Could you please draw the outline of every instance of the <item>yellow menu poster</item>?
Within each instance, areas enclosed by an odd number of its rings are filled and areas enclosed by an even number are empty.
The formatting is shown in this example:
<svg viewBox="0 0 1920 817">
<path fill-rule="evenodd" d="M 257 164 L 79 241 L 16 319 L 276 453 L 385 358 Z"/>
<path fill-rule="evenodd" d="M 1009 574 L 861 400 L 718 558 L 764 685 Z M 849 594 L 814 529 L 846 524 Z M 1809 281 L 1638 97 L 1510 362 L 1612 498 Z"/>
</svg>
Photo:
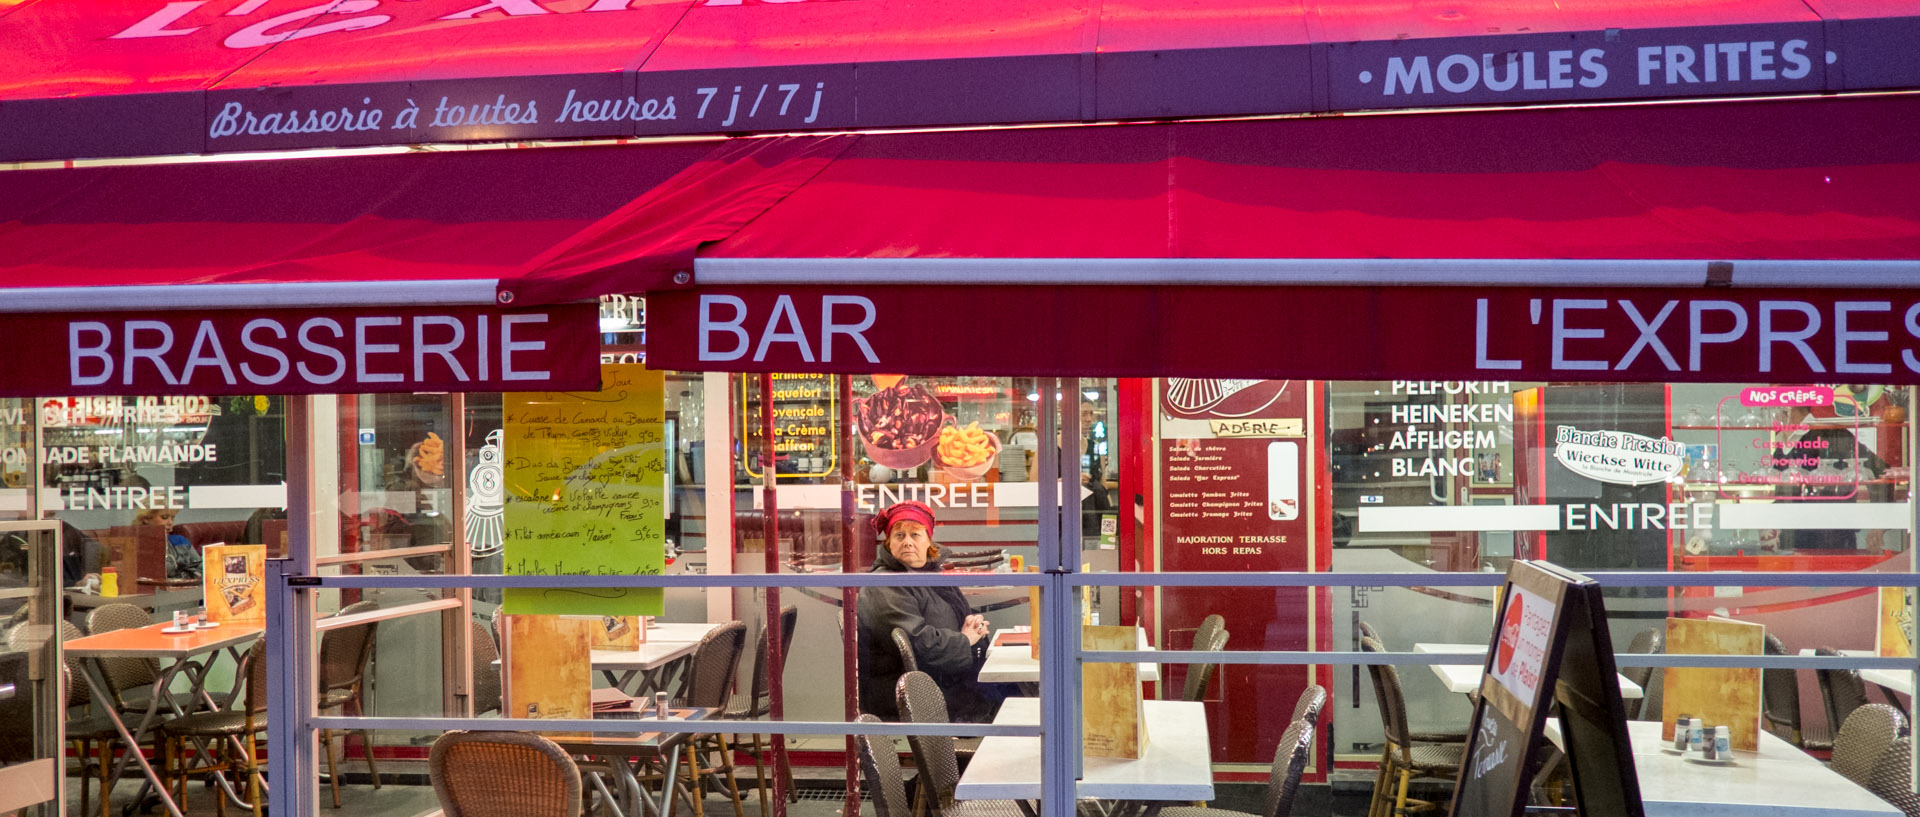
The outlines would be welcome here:
<svg viewBox="0 0 1920 817">
<path fill-rule="evenodd" d="M 664 513 L 667 455 L 665 448 L 663 374 L 636 364 L 603 364 L 600 392 L 508 393 L 504 403 L 505 573 L 509 575 L 616 576 L 657 575 L 664 570 Z M 611 616 L 662 615 L 664 594 L 657 588 L 509 588 L 502 601 L 505 613 Z"/>
<path fill-rule="evenodd" d="M 1879 593 L 1878 634 L 1876 655 L 1890 657 L 1908 657 L 1914 655 L 1913 645 L 1914 627 L 1912 591 L 1906 588 L 1892 587 L 1882 587 Z"/>
<path fill-rule="evenodd" d="M 267 550 L 264 545 L 208 545 L 203 550 L 203 589 L 209 622 L 264 625 L 264 564 Z"/>
</svg>

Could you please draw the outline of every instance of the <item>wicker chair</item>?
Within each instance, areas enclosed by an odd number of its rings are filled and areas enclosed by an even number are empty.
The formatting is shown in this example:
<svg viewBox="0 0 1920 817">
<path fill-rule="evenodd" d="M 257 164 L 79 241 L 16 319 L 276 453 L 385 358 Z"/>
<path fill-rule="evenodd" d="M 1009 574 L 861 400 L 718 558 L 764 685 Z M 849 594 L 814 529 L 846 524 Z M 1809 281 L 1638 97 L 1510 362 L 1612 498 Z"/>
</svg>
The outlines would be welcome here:
<svg viewBox="0 0 1920 817">
<path fill-rule="evenodd" d="M 756 641 L 750 695 L 743 699 L 736 696 L 735 702 L 723 716 L 729 719 L 749 719 L 762 718 L 771 714 L 770 673 L 768 628 L 763 625 Z M 761 734 L 751 734 L 751 746 L 737 745 L 735 751 L 748 755 L 754 762 L 757 787 L 761 812 L 764 817 L 769 813 L 766 761 L 771 747 L 770 741 L 763 746 Z M 782 605 L 779 617 L 781 632 L 781 665 L 784 671 L 787 656 L 790 652 L 797 623 L 797 605 Z M 782 765 L 775 768 L 774 773 L 784 779 L 789 802 L 799 802 L 790 767 Z"/>
<path fill-rule="evenodd" d="M 745 645 L 745 624 L 735 619 L 713 629 L 704 637 L 693 653 L 691 668 L 681 689 L 680 699 L 685 706 L 712 708 L 715 712 L 724 712 L 732 700 L 739 665 Z M 725 733 L 698 733 L 689 737 L 685 756 L 689 768 L 687 782 L 695 814 L 704 817 L 703 799 L 710 785 L 730 795 L 735 816 L 743 814 L 731 745 Z M 708 766 L 709 775 L 703 779 L 701 764 L 704 754 L 710 751 L 717 752 L 721 763 Z M 723 772 L 726 782 L 722 787 L 714 778 Z"/>
<path fill-rule="evenodd" d="M 267 707 L 270 697 L 265 638 L 255 640 L 246 660 L 246 681 L 244 703 L 239 708 L 190 714 L 169 720 L 160 728 L 165 747 L 162 756 L 163 777 L 174 785 L 175 799 L 183 811 L 187 810 L 187 778 L 197 774 L 216 771 L 234 771 L 246 775 L 248 794 L 255 817 L 260 817 L 263 809 L 260 784 L 263 771 L 255 736 L 268 730 Z M 212 764 L 195 768 L 186 750 L 189 740 L 211 743 Z M 226 798 L 222 793 L 215 793 L 216 815 L 225 815 Z M 231 751 L 234 740 L 242 743 L 243 751 L 236 757 Z"/>
<path fill-rule="evenodd" d="M 1803 746 L 1797 670 L 1787 669 L 1762 669 L 1763 716 L 1769 730 L 1797 746 Z M 1788 655 L 1783 643 L 1775 634 L 1766 633 L 1763 651 L 1769 655 Z"/>
<path fill-rule="evenodd" d="M 1831 765 L 1834 771 L 1863 786 L 1867 784 L 1881 755 L 1893 741 L 1905 732 L 1905 718 L 1893 707 L 1882 704 L 1866 704 L 1854 709 L 1835 736 L 1831 758 Z"/>
<path fill-rule="evenodd" d="M 1643 692 L 1636 720 L 1657 722 L 1663 720 L 1664 698 L 1664 679 L 1666 674 L 1664 668 L 1649 668 L 1647 680 L 1642 686 Z M 1655 653 L 1664 652 L 1663 645 Z"/>
<path fill-rule="evenodd" d="M 1263 798 L 1263 809 L 1258 817 L 1289 817 L 1302 775 L 1311 755 L 1315 731 L 1313 722 L 1295 719 L 1281 736 L 1270 770 L 1269 779 Z M 1159 810 L 1159 817 L 1257 817 L 1243 812 L 1211 808 L 1176 807 Z M 1310 690 L 1321 689 L 1314 685 Z"/>
<path fill-rule="evenodd" d="M 474 716 L 501 710 L 503 706 L 500 669 L 495 663 L 500 657 L 497 645 L 486 626 L 477 621 L 470 621 L 470 633 L 472 644 L 471 658 L 473 673 L 472 707 Z"/>
<path fill-rule="evenodd" d="M 1190 665 L 1184 681 L 1182 700 L 1190 702 L 1202 702 L 1213 676 L 1217 671 L 1219 665 L 1214 663 Z M 1209 630 L 1204 625 L 1197 634 L 1210 634 L 1210 640 L 1206 642 L 1195 641 L 1195 650 L 1214 651 L 1224 650 L 1230 634 L 1224 629 L 1215 629 Z M 1219 618 L 1210 615 L 1209 620 Z"/>
<path fill-rule="evenodd" d="M 1371 639 L 1384 645 L 1384 639 L 1380 636 L 1378 632 L 1369 622 L 1363 620 L 1356 623 L 1357 628 L 1362 639 Z"/>
<path fill-rule="evenodd" d="M 1316 684 L 1312 684 L 1307 687 L 1298 699 L 1292 717 L 1292 721 L 1304 721 L 1317 727 L 1320 716 L 1329 696 L 1326 689 Z"/>
<path fill-rule="evenodd" d="M 989 815 L 1011 817 L 1022 813 L 1017 804 L 1011 801 L 979 800 L 955 801 L 953 796 L 960 774 L 959 762 L 961 753 L 956 747 L 956 740 L 949 736 L 909 736 L 908 741 L 913 753 L 917 776 L 915 813 L 927 812 L 938 817 L 985 817 Z M 902 674 L 896 685 L 898 710 L 905 721 L 917 723 L 951 723 L 944 693 L 933 679 L 924 672 L 913 671 Z"/>
<path fill-rule="evenodd" d="M 1920 796 L 1914 793 L 1912 783 L 1912 767 L 1913 739 L 1909 736 L 1903 736 L 1892 742 L 1876 761 L 1865 786 L 1877 796 L 1899 809 L 1907 817 L 1920 817 Z"/>
<path fill-rule="evenodd" d="M 1827 734 L 1833 735 L 1833 745 L 1837 749 L 1838 738 L 1837 731 L 1857 708 L 1867 704 L 1865 686 L 1857 671 L 1820 669 L 1815 671 L 1827 716 Z M 1838 656 L 1842 653 L 1825 647 L 1816 649 L 1816 656 Z M 1816 739 L 1807 741 L 1818 748 L 1820 742 Z"/>
<path fill-rule="evenodd" d="M 1377 779 L 1369 815 L 1404 815 L 1412 804 L 1416 811 L 1437 808 L 1439 804 L 1409 799 L 1408 790 L 1413 780 L 1425 778 L 1450 782 L 1456 778 L 1463 758 L 1464 743 L 1420 743 L 1408 729 L 1404 696 L 1396 667 L 1388 664 L 1375 664 L 1367 666 L 1374 685 L 1382 716 L 1385 739 L 1381 772 Z M 1362 638 L 1363 649 L 1370 652 L 1385 652 L 1384 648 L 1374 639 Z"/>
<path fill-rule="evenodd" d="M 891 737 L 883 735 L 857 734 L 855 738 L 859 764 L 868 789 L 868 799 L 873 803 L 877 817 L 912 817 L 911 807 L 906 792 L 899 758 Z M 880 723 L 880 718 L 870 714 L 861 714 L 856 721 L 866 723 Z"/>
<path fill-rule="evenodd" d="M 363 684 L 365 672 L 376 645 L 377 623 L 367 623 L 323 631 L 319 647 L 319 694 L 318 709 L 322 712 L 351 706 L 354 714 L 364 714 Z M 319 730 L 319 740 L 325 754 L 334 809 L 341 806 L 337 766 L 333 744 L 334 730 Z M 382 782 L 371 751 L 371 736 L 366 730 L 357 730 L 374 787 L 378 790 Z M 349 615 L 376 610 L 379 605 L 372 601 L 362 601 L 340 609 L 339 615 Z"/>
<path fill-rule="evenodd" d="M 1626 652 L 1630 654 L 1657 654 L 1663 651 L 1664 633 L 1658 628 L 1650 627 L 1638 631 L 1629 642 Z M 1658 667 L 1625 667 L 1619 673 L 1643 689 L 1643 696 Z M 1640 719 L 1645 697 L 1637 699 L 1624 699 L 1623 702 L 1628 720 Z"/>
<path fill-rule="evenodd" d="M 918 671 L 916 654 L 909 635 L 902 629 L 896 627 L 891 633 L 891 638 L 902 663 L 902 673 Z"/>
<path fill-rule="evenodd" d="M 118 711 L 144 713 L 148 708 L 158 676 L 156 661 L 148 658 L 112 658 L 99 661 L 108 685 L 108 698 Z M 110 603 L 98 607 L 89 614 L 86 627 L 90 634 L 150 626 L 154 623 L 151 615 L 144 609 L 128 603 Z"/>
<path fill-rule="evenodd" d="M 1466 730 L 1419 731 L 1408 728 L 1408 738 L 1415 743 L 1464 743 L 1467 737 Z M 1382 641 L 1363 635 L 1362 642 L 1362 650 L 1369 652 L 1386 652 Z M 1376 702 L 1383 701 L 1382 692 L 1376 680 L 1375 686 Z M 1397 679 L 1397 669 L 1395 675 Z"/>
<path fill-rule="evenodd" d="M 90 814 L 90 790 L 94 772 L 98 772 L 101 794 L 100 817 L 107 817 L 107 779 L 111 770 L 112 760 L 120 743 L 118 734 L 111 722 L 91 709 L 92 695 L 80 666 L 80 658 L 67 657 L 62 668 L 67 690 L 65 729 L 65 739 L 74 745 L 79 763 L 81 805 L 78 814 Z M 20 651 L 34 648 L 24 640 L 31 625 L 23 621 L 6 630 L 5 643 Z M 61 642 L 71 641 L 83 635 L 78 627 L 63 619 L 59 625 Z M 98 757 L 94 758 L 94 745 L 98 743 Z"/>
<path fill-rule="evenodd" d="M 436 740 L 430 752 L 430 778 L 445 817 L 579 817 L 583 781 L 576 763 L 552 741 L 531 733 L 453 731 Z"/>
</svg>

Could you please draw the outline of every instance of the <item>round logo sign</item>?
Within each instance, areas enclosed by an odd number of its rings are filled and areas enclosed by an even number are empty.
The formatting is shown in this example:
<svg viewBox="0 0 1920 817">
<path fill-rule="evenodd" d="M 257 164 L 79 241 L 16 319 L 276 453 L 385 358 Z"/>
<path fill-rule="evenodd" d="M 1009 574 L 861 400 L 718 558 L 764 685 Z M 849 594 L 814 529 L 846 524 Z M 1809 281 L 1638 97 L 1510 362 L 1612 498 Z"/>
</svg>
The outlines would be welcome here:
<svg viewBox="0 0 1920 817">
<path fill-rule="evenodd" d="M 1497 672 L 1505 673 L 1511 664 L 1518 638 L 1523 615 L 1524 598 L 1516 593 L 1511 599 L 1497 648 L 1495 667 Z"/>
</svg>

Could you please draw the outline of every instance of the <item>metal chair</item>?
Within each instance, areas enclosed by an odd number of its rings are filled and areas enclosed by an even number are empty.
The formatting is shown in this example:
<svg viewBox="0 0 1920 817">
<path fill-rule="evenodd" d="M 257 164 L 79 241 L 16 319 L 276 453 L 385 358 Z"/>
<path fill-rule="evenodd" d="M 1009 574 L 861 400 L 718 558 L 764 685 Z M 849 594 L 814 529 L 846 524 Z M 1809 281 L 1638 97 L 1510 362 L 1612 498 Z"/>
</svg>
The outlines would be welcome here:
<svg viewBox="0 0 1920 817">
<path fill-rule="evenodd" d="M 680 698 L 684 705 L 710 708 L 716 713 L 724 713 L 733 696 L 736 678 L 745 643 L 745 624 L 735 619 L 710 631 L 695 649 Z M 704 817 L 703 801 L 712 777 L 724 772 L 726 784 L 718 787 L 730 796 L 736 817 L 744 812 L 739 795 L 733 751 L 725 733 L 696 733 L 689 737 L 685 755 L 689 769 L 687 784 L 695 814 Z M 708 751 L 717 751 L 722 762 L 708 767 L 708 780 L 702 780 L 701 757 Z"/>
<path fill-rule="evenodd" d="M 445 817 L 579 817 L 583 781 L 574 760 L 552 741 L 532 733 L 453 731 L 436 740 L 430 752 L 430 778 Z"/>
<path fill-rule="evenodd" d="M 1656 654 L 1663 651 L 1664 634 L 1660 628 L 1649 627 L 1638 631 L 1629 642 L 1626 652 L 1630 654 Z M 1625 667 L 1619 672 L 1642 689 L 1644 694 L 1657 667 Z M 1639 719 L 1643 708 L 1644 699 L 1623 699 L 1627 719 L 1632 720 Z"/>
<path fill-rule="evenodd" d="M 1869 791 L 1899 809 L 1907 817 L 1920 817 L 1920 796 L 1914 793 L 1912 783 L 1912 765 L 1913 741 L 1910 736 L 1903 736 L 1891 742 L 1874 764 L 1871 774 L 1865 784 Z"/>
<path fill-rule="evenodd" d="M 750 693 L 745 699 L 737 698 L 724 716 L 729 719 L 754 719 L 771 715 L 769 628 L 763 625 L 756 641 Z M 750 756 L 754 762 L 760 809 L 763 817 L 768 814 L 768 787 L 764 756 L 770 754 L 771 742 L 763 747 L 760 733 L 751 734 L 752 746 L 736 745 L 735 751 Z M 797 623 L 797 605 L 782 605 L 779 616 L 781 633 L 781 665 L 784 671 L 787 656 L 790 652 Z M 773 772 L 785 780 L 788 802 L 799 802 L 789 766 L 780 765 Z"/>
<path fill-rule="evenodd" d="M 902 672 L 909 672 L 918 671 L 916 654 L 909 635 L 902 629 L 896 628 L 889 634 L 902 663 Z"/>
<path fill-rule="evenodd" d="M 163 779 L 174 784 L 175 800 L 183 811 L 187 810 L 187 778 L 200 773 L 234 771 L 246 774 L 248 795 L 255 817 L 262 815 L 261 781 L 263 770 L 255 737 L 268 729 L 267 705 L 270 700 L 265 638 L 255 640 L 246 659 L 246 685 L 243 706 L 222 711 L 201 712 L 174 718 L 161 726 L 164 750 L 162 755 Z M 190 740 L 210 743 L 210 765 L 193 767 L 186 747 Z M 223 792 L 215 792 L 216 815 L 225 815 L 226 798 Z M 242 750 L 236 755 L 231 752 L 236 741 Z"/>
<path fill-rule="evenodd" d="M 907 796 L 898 755 L 891 737 L 883 735 L 855 734 L 855 739 L 858 761 L 868 789 L 868 799 L 874 804 L 876 817 L 912 817 L 911 807 Z M 856 721 L 864 723 L 880 723 L 880 718 L 870 714 L 861 714 Z"/>
<path fill-rule="evenodd" d="M 107 697 L 119 712 L 144 712 L 148 707 L 158 675 L 156 662 L 149 658 L 111 658 L 101 660 L 100 665 L 108 685 Z M 149 626 L 154 623 L 151 615 L 141 607 L 126 603 L 109 603 L 92 610 L 87 619 L 87 631 L 92 634 Z M 190 707 L 195 705 L 188 701 L 182 705 Z"/>
<path fill-rule="evenodd" d="M 1182 700 L 1190 702 L 1201 702 L 1219 665 L 1215 663 L 1190 665 L 1185 679 Z M 1195 650 L 1219 651 L 1224 649 L 1229 637 L 1228 631 L 1221 629 L 1206 630 L 1203 625 L 1202 632 L 1211 636 L 1210 641 L 1206 642 L 1195 641 Z M 1219 616 L 1210 616 L 1209 619 L 1217 619 Z"/>
<path fill-rule="evenodd" d="M 1770 731 L 1798 746 L 1803 746 L 1797 670 L 1789 669 L 1762 669 L 1763 716 Z M 1783 643 L 1774 633 L 1766 633 L 1763 651 L 1769 655 L 1788 655 Z"/>
<path fill-rule="evenodd" d="M 1416 811 L 1440 808 L 1440 804 L 1410 799 L 1407 794 L 1414 779 L 1429 779 L 1450 782 L 1456 778 L 1464 755 L 1464 743 L 1429 743 L 1417 741 L 1408 729 L 1404 695 L 1396 668 L 1389 664 L 1372 664 L 1367 666 L 1373 681 L 1382 716 L 1385 739 L 1381 771 L 1378 776 L 1370 809 L 1370 817 L 1406 814 L 1411 803 Z M 1363 649 L 1370 652 L 1385 652 L 1378 640 L 1362 638 Z"/>
<path fill-rule="evenodd" d="M 1835 736 L 1831 758 L 1831 766 L 1834 771 L 1863 786 L 1867 784 L 1881 755 L 1891 743 L 1905 732 L 1905 718 L 1891 706 L 1880 704 L 1866 704 L 1859 707 L 1849 716 Z"/>
<path fill-rule="evenodd" d="M 364 676 L 376 646 L 377 623 L 371 622 L 323 631 L 319 647 L 319 711 L 342 709 L 351 705 L 355 714 L 364 714 Z M 336 759 L 332 740 L 335 730 L 319 731 L 320 744 L 325 754 L 334 809 L 341 806 Z M 366 730 L 355 730 L 361 740 L 366 762 L 376 790 L 382 782 L 371 751 L 371 736 Z M 362 601 L 341 609 L 338 614 L 343 616 L 372 611 L 380 607 L 376 601 Z"/>
<path fill-rule="evenodd" d="M 1815 671 L 1827 717 L 1827 734 L 1833 735 L 1833 744 L 1837 746 L 1838 738 L 1837 731 L 1857 708 L 1867 704 L 1865 686 L 1857 671 L 1820 669 Z M 1841 656 L 1838 651 L 1823 647 L 1815 650 L 1818 656 Z M 1812 745 L 1817 745 L 1819 741 L 1808 741 Z"/>
<path fill-rule="evenodd" d="M 1263 809 L 1258 817 L 1288 817 L 1306 765 L 1310 758 L 1315 728 L 1310 720 L 1294 720 L 1280 738 L 1270 770 L 1268 783 L 1263 797 Z M 1257 817 L 1248 813 L 1212 808 L 1176 807 L 1159 810 L 1159 817 Z M 1309 690 L 1320 690 L 1317 685 Z M 1323 701 L 1325 693 L 1321 690 Z"/>
</svg>

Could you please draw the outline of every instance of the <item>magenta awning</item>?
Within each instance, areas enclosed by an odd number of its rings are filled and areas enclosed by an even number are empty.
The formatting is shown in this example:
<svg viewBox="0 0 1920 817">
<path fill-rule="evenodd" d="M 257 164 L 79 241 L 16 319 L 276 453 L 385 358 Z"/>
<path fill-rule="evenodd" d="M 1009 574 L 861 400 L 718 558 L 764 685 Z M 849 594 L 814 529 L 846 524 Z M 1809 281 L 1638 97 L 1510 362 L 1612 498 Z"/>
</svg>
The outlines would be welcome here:
<svg viewBox="0 0 1920 817">
<path fill-rule="evenodd" d="M 1446 4 L 1262 3 L 1240 0 L 1201 4 L 1138 0 L 1092 6 L 1058 0 L 428 0 L 315 4 L 308 0 L 33 0 L 0 9 L 0 161 L 432 142 L 825 130 L 965 124 L 1055 122 L 1878 90 L 1920 85 L 1920 64 L 1909 58 L 1920 21 L 1911 4 L 1874 0 L 1721 0 L 1600 6 L 1482 0 Z"/>
</svg>

